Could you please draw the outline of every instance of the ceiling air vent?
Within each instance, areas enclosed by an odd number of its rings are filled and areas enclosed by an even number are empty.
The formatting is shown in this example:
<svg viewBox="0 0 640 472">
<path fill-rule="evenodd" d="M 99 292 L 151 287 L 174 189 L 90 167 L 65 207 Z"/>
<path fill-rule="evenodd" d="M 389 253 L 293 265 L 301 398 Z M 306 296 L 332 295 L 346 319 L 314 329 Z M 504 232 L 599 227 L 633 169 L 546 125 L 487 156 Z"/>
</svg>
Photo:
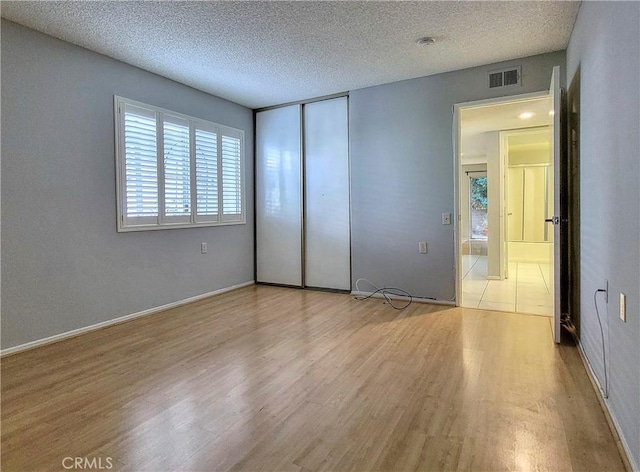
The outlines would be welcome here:
<svg viewBox="0 0 640 472">
<path fill-rule="evenodd" d="M 498 72 L 496 73 L 490 73 L 489 76 L 489 87 L 491 88 L 502 87 L 503 85 L 503 74 L 502 72 Z"/>
<path fill-rule="evenodd" d="M 496 88 L 512 86 L 521 85 L 521 68 L 519 65 L 518 67 L 494 71 L 489 71 L 489 88 Z"/>
</svg>

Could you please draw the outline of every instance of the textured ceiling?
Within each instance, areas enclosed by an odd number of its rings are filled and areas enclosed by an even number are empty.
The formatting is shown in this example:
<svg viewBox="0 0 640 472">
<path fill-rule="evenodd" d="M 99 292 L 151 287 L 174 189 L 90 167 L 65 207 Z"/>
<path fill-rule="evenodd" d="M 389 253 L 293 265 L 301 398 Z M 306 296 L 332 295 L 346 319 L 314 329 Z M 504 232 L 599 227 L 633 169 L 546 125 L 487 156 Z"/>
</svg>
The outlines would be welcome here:
<svg viewBox="0 0 640 472">
<path fill-rule="evenodd" d="M 579 8 L 578 2 L 497 2 L 435 1 L 413 2 L 300 2 L 124 1 L 49 2 L 45 1 L 2 1 L 2 16 L 12 21 L 252 108 L 267 106 L 532 55 L 565 49 Z M 424 36 L 435 36 L 437 43 L 431 46 L 416 46 L 415 40 Z"/>
<path fill-rule="evenodd" d="M 486 157 L 486 141 L 483 136 L 485 132 L 530 128 L 550 125 L 552 119 L 549 113 L 552 107 L 547 97 L 524 100 L 486 106 L 462 109 L 460 113 L 461 129 L 461 149 L 463 164 L 473 163 L 470 161 L 478 157 Z M 513 144 L 520 145 L 537 144 L 541 142 L 540 136 L 529 135 L 516 140 Z M 526 112 L 534 114 L 529 119 L 521 119 L 520 115 Z M 546 138 L 541 141 L 549 140 Z"/>
<path fill-rule="evenodd" d="M 549 113 L 552 107 L 547 97 L 528 100 L 523 100 L 486 106 L 462 109 L 461 113 L 462 135 L 465 136 L 482 133 L 490 131 L 505 130 L 549 125 L 551 120 Z M 526 119 L 519 118 L 522 113 L 531 113 L 534 115 Z"/>
</svg>

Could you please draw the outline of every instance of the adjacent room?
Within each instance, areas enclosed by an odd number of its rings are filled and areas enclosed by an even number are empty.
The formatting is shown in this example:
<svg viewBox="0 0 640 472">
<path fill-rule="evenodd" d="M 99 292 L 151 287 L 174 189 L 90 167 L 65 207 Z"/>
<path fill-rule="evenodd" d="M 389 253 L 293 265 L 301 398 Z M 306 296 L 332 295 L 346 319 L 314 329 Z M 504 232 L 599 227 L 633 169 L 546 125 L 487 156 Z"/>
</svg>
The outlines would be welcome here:
<svg viewBox="0 0 640 472">
<path fill-rule="evenodd" d="M 471 106 L 463 108 L 460 115 L 460 132 L 461 140 L 458 173 L 460 210 L 460 239 L 459 246 L 461 265 L 460 275 L 462 288 L 461 306 L 553 316 L 553 238 L 554 192 L 551 125 L 553 115 L 548 96 L 539 98 L 517 99 L 491 105 Z"/>
<path fill-rule="evenodd" d="M 50 1 L 1 1 L 1 296 L 0 300 L 1 470 L 236 471 L 567 470 L 640 472 L 640 190 L 640 4 L 635 2 L 492 2 Z"/>
</svg>

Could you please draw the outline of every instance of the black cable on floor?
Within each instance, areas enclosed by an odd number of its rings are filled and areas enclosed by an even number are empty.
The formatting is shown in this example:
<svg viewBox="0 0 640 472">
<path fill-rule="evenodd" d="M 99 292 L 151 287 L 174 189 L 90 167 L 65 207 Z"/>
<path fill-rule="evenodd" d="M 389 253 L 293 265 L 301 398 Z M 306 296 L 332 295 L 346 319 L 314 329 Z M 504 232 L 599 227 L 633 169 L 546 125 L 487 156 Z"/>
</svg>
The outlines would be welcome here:
<svg viewBox="0 0 640 472">
<path fill-rule="evenodd" d="M 602 344 L 602 352 L 604 372 L 604 389 L 603 394 L 604 398 L 608 398 L 608 379 L 606 357 L 605 340 L 604 335 L 603 328 L 599 312 L 597 300 L 597 293 L 601 292 L 606 293 L 606 289 L 598 289 L 594 292 L 593 296 L 596 312 L 601 334 Z"/>
<path fill-rule="evenodd" d="M 408 292 L 400 288 L 390 287 L 379 288 L 369 280 L 360 278 L 356 282 L 356 291 L 359 293 L 364 293 L 360 290 L 358 285 L 360 281 L 365 281 L 375 288 L 376 290 L 365 296 L 356 296 L 355 299 L 360 300 L 366 300 L 378 293 L 382 294 L 388 305 L 397 310 L 402 310 L 410 306 L 413 301 L 413 296 Z M 410 298 L 405 305 L 398 306 L 393 303 L 391 296 L 402 296 Z"/>
</svg>

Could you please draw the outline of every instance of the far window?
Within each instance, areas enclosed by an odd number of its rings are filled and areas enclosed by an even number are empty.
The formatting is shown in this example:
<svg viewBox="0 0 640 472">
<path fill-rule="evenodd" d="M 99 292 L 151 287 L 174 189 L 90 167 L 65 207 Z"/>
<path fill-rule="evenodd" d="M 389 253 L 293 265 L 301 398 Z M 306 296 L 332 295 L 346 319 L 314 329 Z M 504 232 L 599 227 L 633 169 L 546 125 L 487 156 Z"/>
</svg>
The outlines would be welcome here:
<svg viewBox="0 0 640 472">
<path fill-rule="evenodd" d="M 195 118 L 115 96 L 117 181 L 118 193 L 118 231 L 129 231 L 245 223 L 243 170 L 244 166 L 244 131 Z"/>
<path fill-rule="evenodd" d="M 470 217 L 471 239 L 488 239 L 488 220 L 487 215 L 488 207 L 487 176 L 481 177 L 470 177 Z"/>
</svg>

